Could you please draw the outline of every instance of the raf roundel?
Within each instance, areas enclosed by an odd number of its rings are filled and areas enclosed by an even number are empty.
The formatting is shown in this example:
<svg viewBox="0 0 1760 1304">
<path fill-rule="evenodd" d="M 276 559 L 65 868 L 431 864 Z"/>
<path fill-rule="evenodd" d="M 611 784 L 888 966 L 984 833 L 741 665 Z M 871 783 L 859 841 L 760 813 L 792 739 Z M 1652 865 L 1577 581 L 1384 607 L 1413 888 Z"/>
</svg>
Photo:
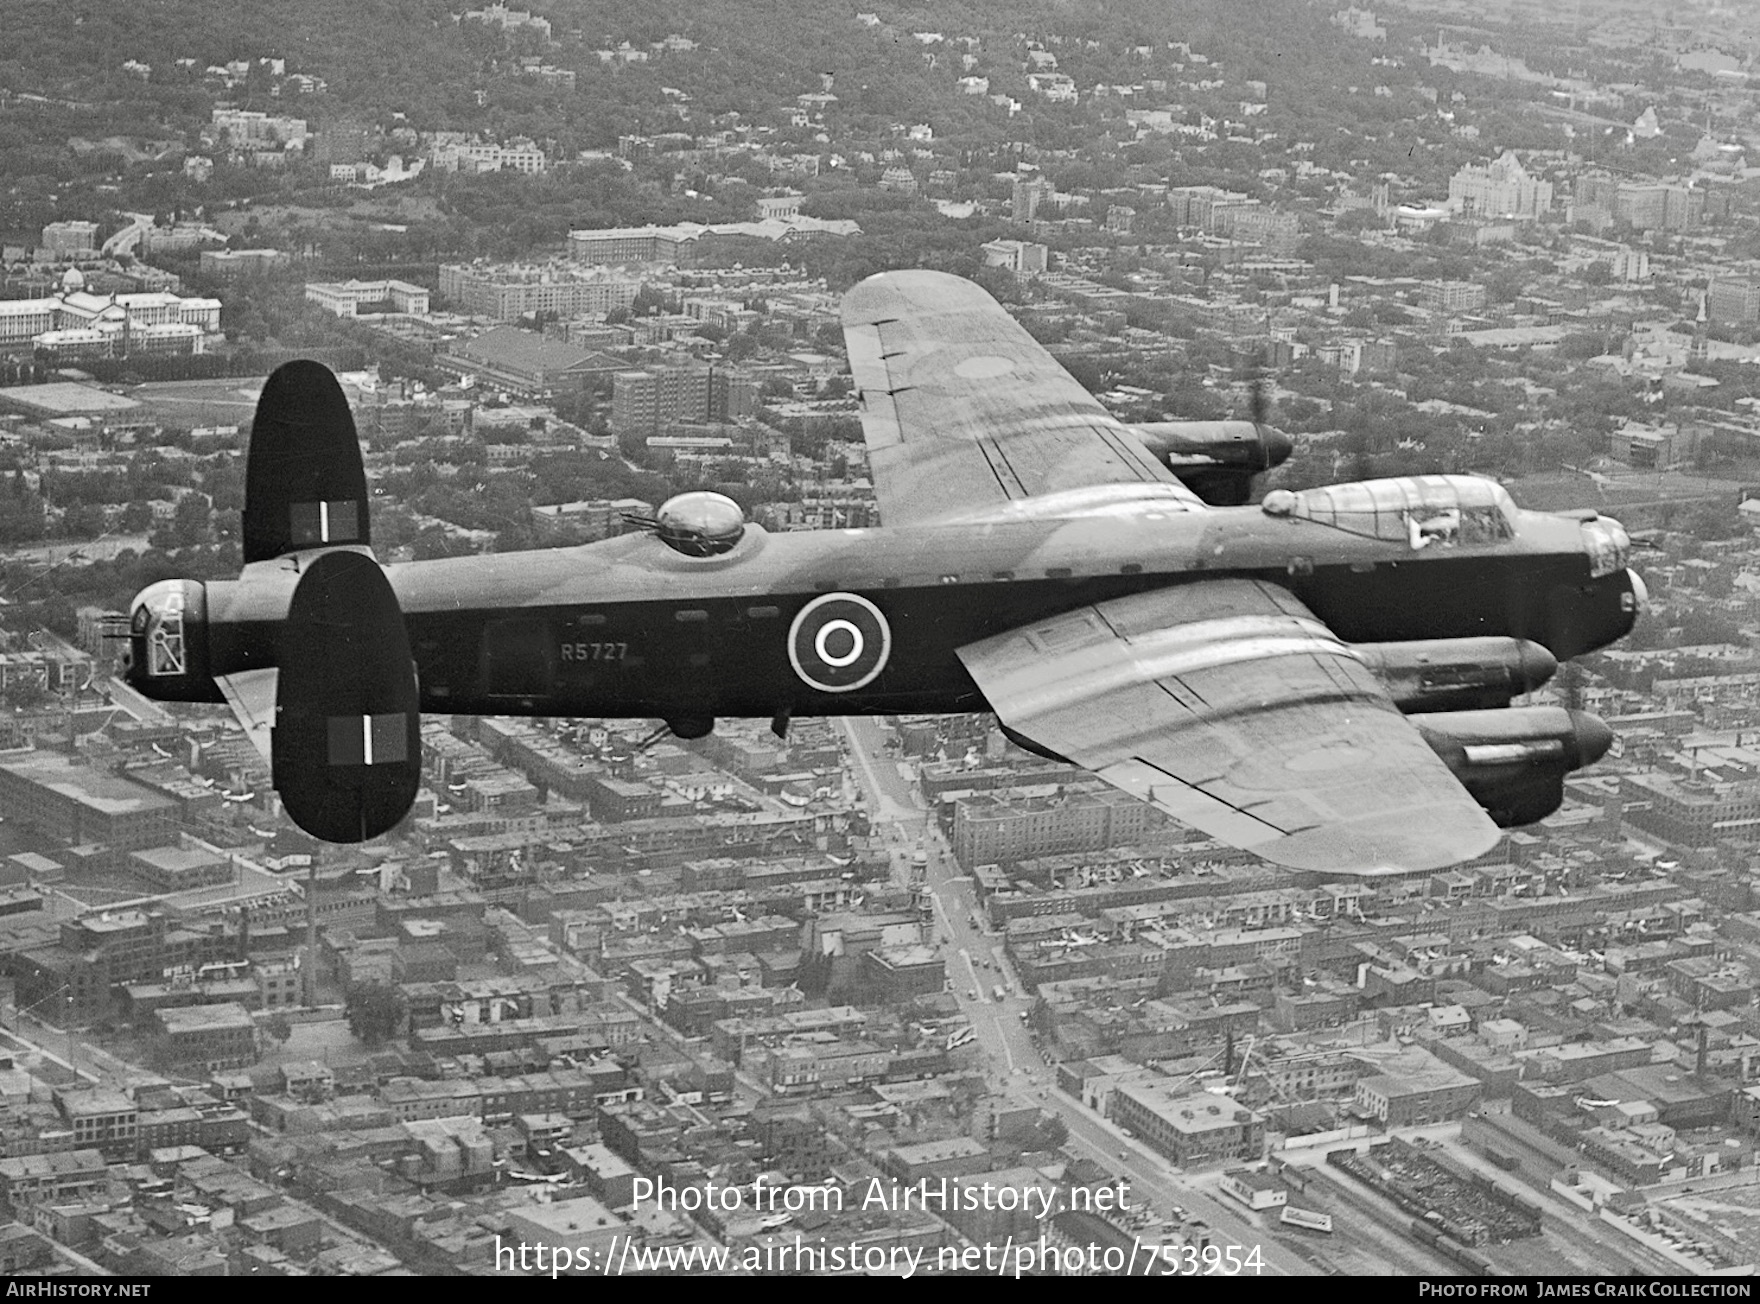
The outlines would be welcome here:
<svg viewBox="0 0 1760 1304">
<path fill-rule="evenodd" d="M 790 627 L 788 648 L 791 665 L 804 683 L 820 691 L 836 693 L 854 691 L 872 682 L 883 670 L 890 654 L 891 632 L 885 617 L 871 601 L 853 594 L 833 593 L 814 598 L 798 613 Z"/>
</svg>

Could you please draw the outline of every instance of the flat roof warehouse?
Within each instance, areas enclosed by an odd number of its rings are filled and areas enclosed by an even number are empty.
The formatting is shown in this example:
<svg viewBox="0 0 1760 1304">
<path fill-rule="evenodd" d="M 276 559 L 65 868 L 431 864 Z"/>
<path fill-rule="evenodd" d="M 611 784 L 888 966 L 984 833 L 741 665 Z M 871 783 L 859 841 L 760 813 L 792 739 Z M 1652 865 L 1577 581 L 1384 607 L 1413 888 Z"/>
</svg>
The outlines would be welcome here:
<svg viewBox="0 0 1760 1304">
<path fill-rule="evenodd" d="M 41 385 L 0 387 L 0 410 L 17 412 L 32 418 L 52 418 L 81 415 L 99 415 L 116 416 L 138 411 L 141 405 L 133 399 L 88 385 L 72 382 L 59 382 Z"/>
</svg>

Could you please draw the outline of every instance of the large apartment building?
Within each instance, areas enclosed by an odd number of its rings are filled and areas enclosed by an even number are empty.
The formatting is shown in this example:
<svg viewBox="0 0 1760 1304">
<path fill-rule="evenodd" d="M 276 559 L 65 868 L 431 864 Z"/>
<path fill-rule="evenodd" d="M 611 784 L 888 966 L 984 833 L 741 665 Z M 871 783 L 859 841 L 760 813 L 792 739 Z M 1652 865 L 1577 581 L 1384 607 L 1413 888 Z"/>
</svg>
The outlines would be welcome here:
<svg viewBox="0 0 1760 1304">
<path fill-rule="evenodd" d="M 563 318 L 605 314 L 632 305 L 641 286 L 638 280 L 556 267 L 499 267 L 443 264 L 439 273 L 439 295 L 454 311 L 506 321 L 537 313 Z"/>
<path fill-rule="evenodd" d="M 1551 183 L 1529 174 L 1514 154 L 1507 150 L 1488 166 L 1464 166 L 1450 179 L 1448 205 L 1451 212 L 1465 216 L 1535 218 L 1551 210 L 1553 196 Z"/>
<path fill-rule="evenodd" d="M 1603 173 L 1589 173 L 1578 178 L 1575 184 L 1573 216 L 1598 228 L 1622 223 L 1636 230 L 1687 230 L 1696 227 L 1703 218 L 1705 193 L 1682 182 L 1643 182 L 1618 178 Z"/>
<path fill-rule="evenodd" d="M 613 379 L 612 430 L 617 433 L 656 433 L 673 424 L 695 424 L 736 421 L 756 414 L 759 389 L 757 379 L 739 368 L 673 365 L 618 372 Z"/>
<path fill-rule="evenodd" d="M 956 858 L 965 867 L 996 863 L 1012 863 L 1047 855 L 1113 846 L 1138 840 L 1159 820 L 1150 807 L 1124 794 L 1109 790 L 1088 792 L 1073 791 L 1044 796 L 1017 793 L 975 794 L 956 803 L 951 840 Z"/>
<path fill-rule="evenodd" d="M 340 317 L 356 317 L 365 309 L 384 312 L 426 315 L 430 308 L 430 293 L 425 287 L 399 280 L 351 281 L 332 283 L 311 282 L 305 286 L 305 299 Z"/>
</svg>

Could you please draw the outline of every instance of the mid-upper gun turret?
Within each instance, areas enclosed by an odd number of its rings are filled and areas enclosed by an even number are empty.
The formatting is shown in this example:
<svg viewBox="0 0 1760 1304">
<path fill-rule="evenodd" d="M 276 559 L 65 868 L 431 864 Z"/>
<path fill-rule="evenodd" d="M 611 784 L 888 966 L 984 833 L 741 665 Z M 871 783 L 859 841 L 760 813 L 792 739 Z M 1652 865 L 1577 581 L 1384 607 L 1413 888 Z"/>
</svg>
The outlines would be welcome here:
<svg viewBox="0 0 1760 1304">
<path fill-rule="evenodd" d="M 676 495 L 662 504 L 652 521 L 652 527 L 661 541 L 684 555 L 698 557 L 721 556 L 736 547 L 745 533 L 744 512 L 737 502 L 721 494 L 707 491 L 696 491 Z"/>
</svg>

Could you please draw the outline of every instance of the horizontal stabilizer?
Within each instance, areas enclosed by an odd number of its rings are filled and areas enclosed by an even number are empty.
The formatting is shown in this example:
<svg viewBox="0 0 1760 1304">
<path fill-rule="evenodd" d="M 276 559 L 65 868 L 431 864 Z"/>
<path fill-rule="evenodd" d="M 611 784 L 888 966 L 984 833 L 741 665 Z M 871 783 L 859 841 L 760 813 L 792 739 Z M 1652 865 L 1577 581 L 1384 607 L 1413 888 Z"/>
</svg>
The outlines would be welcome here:
<svg viewBox="0 0 1760 1304">
<path fill-rule="evenodd" d="M 242 516 L 243 558 L 247 565 L 304 549 L 336 545 L 370 545 L 367 487 L 356 429 L 346 397 L 332 372 L 317 362 L 299 359 L 281 366 L 268 378 L 259 400 L 252 429 L 246 471 L 246 498 Z"/>
<path fill-rule="evenodd" d="M 271 742 L 274 783 L 289 816 L 303 831 L 329 842 L 362 842 L 392 829 L 408 812 L 420 785 L 420 721 L 417 679 L 402 615 L 389 581 L 370 554 L 340 549 L 313 558 L 302 574 L 282 627 L 278 655 L 277 713 Z"/>
<path fill-rule="evenodd" d="M 236 717 L 244 728 L 247 737 L 266 762 L 273 763 L 271 739 L 276 710 L 278 670 L 272 667 L 216 677 L 216 681 Z"/>
</svg>

